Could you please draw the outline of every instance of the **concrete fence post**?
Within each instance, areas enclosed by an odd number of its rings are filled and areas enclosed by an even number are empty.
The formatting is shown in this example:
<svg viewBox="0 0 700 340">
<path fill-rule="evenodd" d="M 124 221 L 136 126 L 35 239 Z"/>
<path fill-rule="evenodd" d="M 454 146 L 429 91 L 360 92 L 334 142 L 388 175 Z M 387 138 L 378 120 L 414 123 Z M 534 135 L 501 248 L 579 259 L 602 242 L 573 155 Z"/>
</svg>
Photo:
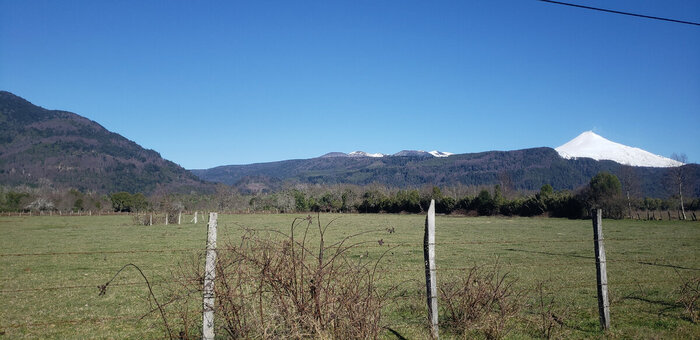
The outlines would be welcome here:
<svg viewBox="0 0 700 340">
<path fill-rule="evenodd" d="M 436 276 L 435 253 L 435 201 L 431 200 L 430 206 L 426 217 L 424 243 L 424 255 L 425 265 L 427 301 L 429 318 L 431 326 L 431 334 L 434 339 L 439 339 L 438 322 L 438 314 L 437 295 Z"/>
<path fill-rule="evenodd" d="M 608 294 L 608 284 L 606 266 L 606 256 L 604 246 L 602 226 L 602 209 L 595 209 L 592 213 L 593 219 L 594 241 L 596 264 L 597 284 L 598 302 L 600 323 L 603 330 L 609 329 L 610 325 L 610 316 Z"/>
<path fill-rule="evenodd" d="M 216 272 L 216 249 L 217 227 L 217 213 L 210 213 L 208 228 L 208 232 L 206 248 L 206 254 L 203 291 L 203 318 L 202 339 L 207 340 L 213 340 L 215 336 L 214 329 L 214 310 L 215 298 L 214 283 Z"/>
</svg>

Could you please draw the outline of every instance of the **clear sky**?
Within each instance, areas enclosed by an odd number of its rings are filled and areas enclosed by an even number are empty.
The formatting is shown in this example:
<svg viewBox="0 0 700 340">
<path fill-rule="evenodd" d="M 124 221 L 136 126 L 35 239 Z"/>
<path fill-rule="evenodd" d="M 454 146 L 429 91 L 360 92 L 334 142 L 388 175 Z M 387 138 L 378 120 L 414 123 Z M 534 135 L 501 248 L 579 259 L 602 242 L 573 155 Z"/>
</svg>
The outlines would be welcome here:
<svg viewBox="0 0 700 340">
<path fill-rule="evenodd" d="M 531 0 L 449 1 L 68 1 L 0 0 L 0 87 L 45 108 L 67 110 L 83 115 L 189 169 L 313 157 L 332 151 L 394 153 L 404 149 L 436 150 L 461 153 L 560 145 L 589 129 L 611 140 L 665 156 L 675 152 L 687 154 L 689 161 L 700 162 L 700 27 L 578 9 Z M 569 0 L 580 4 L 700 23 L 700 0 Z"/>
</svg>

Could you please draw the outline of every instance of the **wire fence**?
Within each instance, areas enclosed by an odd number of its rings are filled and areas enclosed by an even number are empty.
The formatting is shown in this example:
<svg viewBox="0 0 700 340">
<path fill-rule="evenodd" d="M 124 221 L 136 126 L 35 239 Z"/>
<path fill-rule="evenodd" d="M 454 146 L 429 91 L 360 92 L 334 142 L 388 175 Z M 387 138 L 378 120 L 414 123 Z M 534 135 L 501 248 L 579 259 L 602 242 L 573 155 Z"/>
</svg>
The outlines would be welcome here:
<svg viewBox="0 0 700 340">
<path fill-rule="evenodd" d="M 560 267 L 566 268 L 593 267 L 596 258 L 592 255 L 567 254 L 552 252 L 540 252 L 529 249 L 513 249 L 512 245 L 529 245 L 536 244 L 546 246 L 552 244 L 582 244 L 593 243 L 592 237 L 565 239 L 511 239 L 435 242 L 436 247 L 445 246 L 458 246 L 499 245 L 511 247 L 497 250 L 518 251 L 526 251 L 535 255 L 550 256 L 558 259 L 539 263 L 490 263 L 482 266 L 496 266 L 518 272 L 544 266 L 551 268 Z M 204 253 L 205 247 L 197 248 L 143 249 L 12 253 L 0 253 L 0 258 L 27 257 L 59 257 L 102 255 L 185 254 L 198 255 Z M 6 324 L 0 324 L 0 329 L 10 329 L 40 327 L 60 325 L 91 324 L 142 320 L 144 315 L 131 315 L 104 316 L 70 319 L 59 319 L 43 322 L 17 322 Z M 695 276 L 700 269 L 693 265 L 694 261 L 679 263 L 657 258 L 645 258 L 640 256 L 620 255 L 620 257 L 610 256 L 606 261 L 612 264 L 618 263 L 648 267 L 657 267 L 679 271 Z M 0 292 L 5 300 L 14 298 L 10 294 L 19 295 L 26 293 L 36 293 L 58 291 L 84 291 L 94 290 L 94 294 L 98 293 L 100 281 L 89 284 L 59 284 L 50 286 L 6 288 L 4 283 Z M 660 279 L 641 278 L 637 280 L 608 282 L 611 287 L 674 287 L 679 285 L 679 278 L 671 276 L 666 276 Z M 609 251 L 615 251 L 615 244 L 624 243 L 634 243 L 645 244 L 662 241 L 679 241 L 700 244 L 700 238 L 663 237 L 639 238 L 611 237 L 604 240 L 609 243 Z M 394 242 L 388 240 L 383 242 L 371 241 L 358 243 L 353 246 L 358 250 L 382 248 L 389 249 L 423 249 L 423 244 L 418 242 Z M 564 281 L 549 285 L 551 289 L 596 289 L 595 282 L 578 282 Z M 425 269 L 422 264 L 412 268 L 381 267 L 386 271 L 386 275 L 406 273 L 424 274 Z M 392 296 L 391 299 L 402 300 L 409 300 L 419 303 L 423 302 L 425 292 L 416 291 L 411 294 Z M 473 266 L 437 266 L 437 272 L 468 272 Z M 421 318 L 399 320 L 398 324 L 417 325 L 425 325 L 427 321 Z M 126 282 L 114 282 L 110 286 L 143 286 L 145 281 L 128 281 Z M 478 248 L 469 248 L 470 254 L 489 255 L 493 253 L 494 249 L 482 249 Z M 247 228 L 247 230 L 258 232 L 280 233 L 280 229 L 260 228 Z M 159 279 L 151 281 L 151 285 L 158 285 L 172 283 L 173 279 Z M 99 271 L 110 272 L 114 269 L 100 267 Z M 51 273 L 51 269 L 44 271 L 33 271 L 32 273 Z M 16 278 L 1 278 L 5 282 L 14 281 Z M 597 308 L 593 307 L 585 309 L 593 313 Z M 219 248 L 218 252 L 225 252 L 226 248 Z M 474 262 L 484 258 L 473 257 Z M 158 275 L 168 275 L 162 272 Z M 463 262 L 468 262 L 466 257 Z"/>
<path fill-rule="evenodd" d="M 203 247 L 201 248 L 181 248 L 159 249 L 106 250 L 86 251 L 51 252 L 29 253 L 0 253 L 0 257 L 41 256 L 72 255 L 92 255 L 115 254 L 163 253 L 181 252 L 182 253 L 204 251 L 207 249 Z M 592 243 L 593 239 L 549 240 L 539 239 L 524 239 L 520 240 L 505 240 L 483 241 L 438 242 L 435 242 L 436 246 L 455 245 L 502 245 L 525 244 L 540 243 L 544 244 L 557 243 Z M 605 238 L 606 242 L 610 241 L 643 242 L 672 241 L 686 241 L 694 243 L 700 243 L 700 238 Z M 382 248 L 393 247 L 423 247 L 423 243 L 413 242 L 397 242 L 385 241 L 380 244 L 375 241 L 366 241 L 360 246 L 369 248 L 378 247 Z M 272 231 L 279 232 L 279 229 L 250 229 L 260 231 Z M 225 251 L 227 248 L 220 248 L 216 251 Z"/>
</svg>

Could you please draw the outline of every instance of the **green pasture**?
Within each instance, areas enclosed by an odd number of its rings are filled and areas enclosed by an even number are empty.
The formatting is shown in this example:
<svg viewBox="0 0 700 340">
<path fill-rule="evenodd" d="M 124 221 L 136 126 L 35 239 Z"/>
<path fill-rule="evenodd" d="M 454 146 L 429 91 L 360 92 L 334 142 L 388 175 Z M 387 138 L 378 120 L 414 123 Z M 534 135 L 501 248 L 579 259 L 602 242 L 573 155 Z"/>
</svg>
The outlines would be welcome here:
<svg viewBox="0 0 700 340">
<path fill-rule="evenodd" d="M 606 332 L 600 331 L 597 311 L 595 267 L 591 221 L 541 218 L 465 217 L 438 216 L 436 222 L 438 283 L 452 280 L 474 266 L 483 266 L 483 270 L 497 269 L 515 281 L 515 287 L 522 292 L 523 309 L 506 338 L 538 338 L 537 317 L 529 306 L 534 302 L 533 288 L 541 281 L 554 299 L 553 311 L 564 323 L 553 332 L 557 338 L 700 338 L 700 328 L 677 302 L 682 283 L 700 276 L 700 223 L 679 221 L 623 221 L 604 220 L 603 225 L 608 262 L 612 328 Z M 148 298 L 148 290 L 138 272 L 132 268 L 125 269 L 100 297 L 98 287 L 108 281 L 124 264 L 133 263 L 139 267 L 153 284 L 154 293 L 163 302 L 174 293 L 179 270 L 199 261 L 206 239 L 206 224 L 134 226 L 132 216 L 26 216 L 0 217 L 0 338 L 163 338 L 165 334 L 160 315 Z M 350 257 L 359 261 L 374 260 L 385 254 L 380 263 L 380 288 L 391 289 L 384 314 L 386 325 L 409 339 L 429 338 L 424 292 L 423 241 L 424 215 L 358 214 L 320 214 L 321 225 L 331 222 L 326 238 L 329 243 L 360 232 L 353 240 L 361 243 L 351 251 Z M 294 218 L 305 215 L 279 214 L 275 215 L 219 215 L 218 246 L 238 241 L 248 227 L 261 237 L 281 237 L 272 230 L 288 232 Z M 165 306 L 171 327 L 176 333 L 181 330 L 177 318 L 182 311 Z M 192 302 L 191 318 L 202 318 L 196 308 L 202 304 L 194 296 Z M 440 337 L 449 338 L 455 336 L 443 329 Z M 191 216 L 183 216 L 183 221 L 191 221 Z M 396 338 L 387 332 L 386 339 Z"/>
</svg>

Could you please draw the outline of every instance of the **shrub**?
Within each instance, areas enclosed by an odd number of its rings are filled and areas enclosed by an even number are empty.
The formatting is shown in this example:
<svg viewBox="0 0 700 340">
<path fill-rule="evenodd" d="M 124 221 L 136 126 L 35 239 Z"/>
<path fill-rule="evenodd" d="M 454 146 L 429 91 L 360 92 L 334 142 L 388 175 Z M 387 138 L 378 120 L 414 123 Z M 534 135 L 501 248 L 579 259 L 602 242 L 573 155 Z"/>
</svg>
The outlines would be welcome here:
<svg viewBox="0 0 700 340">
<path fill-rule="evenodd" d="M 381 311 L 385 301 L 385 294 L 380 294 L 375 283 L 379 275 L 376 267 L 383 255 L 371 262 L 365 257 L 355 261 L 349 258 L 348 251 L 357 247 L 358 243 L 352 243 L 352 236 L 331 245 L 324 244 L 324 235 L 330 223 L 324 227 L 310 217 L 303 219 L 295 219 L 291 227 L 290 233 L 279 240 L 259 236 L 255 231 L 247 231 L 238 244 L 230 244 L 218 250 L 215 292 L 217 298 L 216 313 L 221 320 L 223 331 L 232 338 L 365 338 L 377 338 L 383 329 Z M 194 282 L 193 288 L 200 291 L 203 277 L 200 267 L 183 282 Z M 312 249 L 310 239 L 318 240 L 318 248 Z"/>
<path fill-rule="evenodd" d="M 482 267 L 476 266 L 463 273 L 457 281 L 449 281 L 440 284 L 440 300 L 444 302 L 444 313 L 442 321 L 446 329 L 456 333 L 465 338 L 473 337 L 474 333 L 481 333 L 488 339 L 501 339 L 509 332 L 510 323 L 517 315 L 521 307 L 520 298 L 522 294 L 513 287 L 515 280 L 508 279 L 508 273 L 500 275 L 498 265 L 491 270 L 486 270 Z"/>
<path fill-rule="evenodd" d="M 535 287 L 531 303 L 528 304 L 527 308 L 534 316 L 533 324 L 535 324 L 537 328 L 537 335 L 547 339 L 550 339 L 556 335 L 557 331 L 560 331 L 564 325 L 562 312 L 555 311 L 555 294 L 554 294 L 546 289 L 544 281 L 538 281 Z"/>
<path fill-rule="evenodd" d="M 700 277 L 692 277 L 685 279 L 681 277 L 683 282 L 679 290 L 679 297 L 677 302 L 683 306 L 686 314 L 691 322 L 696 323 L 700 318 L 698 306 L 698 302 L 700 301 Z"/>
</svg>

